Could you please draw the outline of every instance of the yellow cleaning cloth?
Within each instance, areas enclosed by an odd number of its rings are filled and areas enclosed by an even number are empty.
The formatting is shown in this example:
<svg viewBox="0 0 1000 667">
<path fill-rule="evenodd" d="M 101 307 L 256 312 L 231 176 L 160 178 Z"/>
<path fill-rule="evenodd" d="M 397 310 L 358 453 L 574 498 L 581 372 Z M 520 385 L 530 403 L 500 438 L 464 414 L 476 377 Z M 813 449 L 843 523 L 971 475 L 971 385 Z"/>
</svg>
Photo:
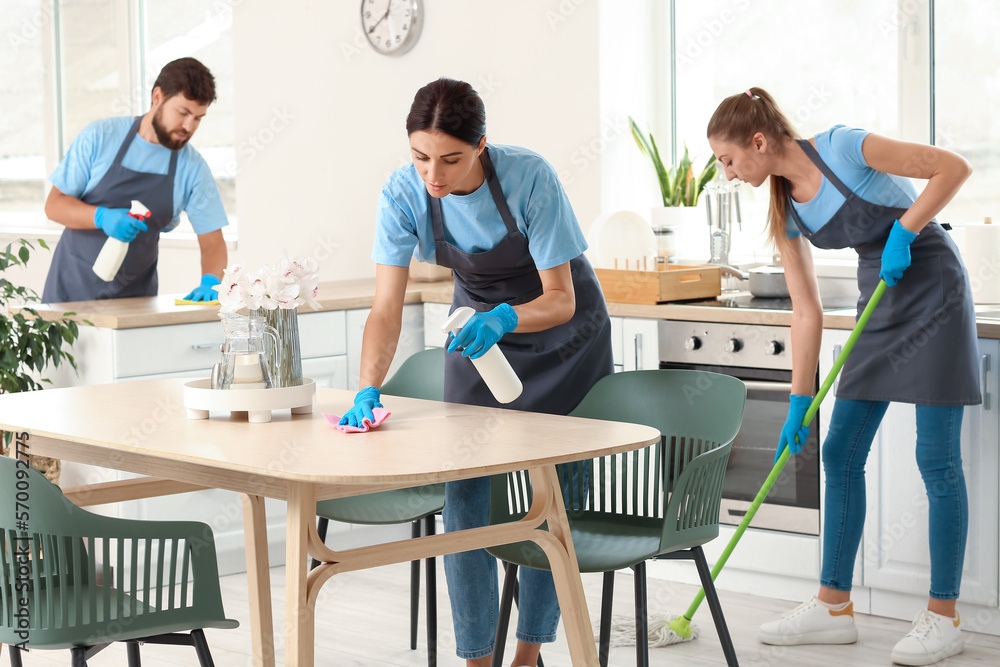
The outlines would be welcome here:
<svg viewBox="0 0 1000 667">
<path fill-rule="evenodd" d="M 218 300 L 206 301 L 196 301 L 183 299 L 179 298 L 175 298 L 175 305 L 178 306 L 192 305 L 201 306 L 217 306 L 221 304 Z"/>
</svg>

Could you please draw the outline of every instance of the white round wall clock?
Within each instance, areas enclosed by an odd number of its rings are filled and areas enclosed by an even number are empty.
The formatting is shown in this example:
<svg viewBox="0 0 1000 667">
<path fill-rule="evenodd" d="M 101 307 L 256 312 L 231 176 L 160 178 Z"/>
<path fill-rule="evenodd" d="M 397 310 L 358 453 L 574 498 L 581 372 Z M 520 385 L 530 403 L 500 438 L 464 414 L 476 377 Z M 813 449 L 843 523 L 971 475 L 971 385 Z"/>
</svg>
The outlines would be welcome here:
<svg viewBox="0 0 1000 667">
<path fill-rule="evenodd" d="M 400 55 L 410 50 L 418 40 L 423 20 L 423 0 L 361 0 L 361 23 L 366 38 L 375 51 L 384 55 Z"/>
</svg>

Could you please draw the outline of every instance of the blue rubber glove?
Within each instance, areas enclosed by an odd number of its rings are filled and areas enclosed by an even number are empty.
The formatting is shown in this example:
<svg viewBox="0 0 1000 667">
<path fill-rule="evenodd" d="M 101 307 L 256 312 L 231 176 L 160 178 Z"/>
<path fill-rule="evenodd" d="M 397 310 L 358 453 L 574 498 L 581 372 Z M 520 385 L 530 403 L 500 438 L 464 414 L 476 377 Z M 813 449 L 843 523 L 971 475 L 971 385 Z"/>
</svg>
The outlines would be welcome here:
<svg viewBox="0 0 1000 667">
<path fill-rule="evenodd" d="M 463 347 L 462 355 L 472 359 L 476 359 L 482 356 L 506 334 L 514 330 L 518 323 L 518 316 L 510 304 L 502 303 L 490 311 L 476 313 L 469 320 L 457 333 L 447 349 L 449 353 Z"/>
<path fill-rule="evenodd" d="M 890 232 L 882 253 L 880 277 L 886 282 L 887 286 L 895 285 L 911 262 L 910 245 L 918 235 L 902 226 L 900 222 L 896 220 Z"/>
<path fill-rule="evenodd" d="M 111 209 L 98 206 L 94 216 L 95 227 L 102 230 L 107 236 L 127 243 L 132 241 L 142 231 L 147 231 L 149 227 L 141 221 L 131 216 L 128 209 Z"/>
<path fill-rule="evenodd" d="M 189 293 L 184 299 L 191 301 L 215 301 L 218 297 L 218 292 L 212 288 L 221 282 L 219 278 L 212 274 L 204 274 L 201 279 L 200 284 Z"/>
<path fill-rule="evenodd" d="M 790 399 L 790 407 L 785 423 L 782 429 L 774 461 L 777 462 L 787 445 L 793 455 L 799 453 L 809 434 L 809 427 L 802 424 L 804 418 L 813 399 L 809 396 L 791 394 Z"/>
<path fill-rule="evenodd" d="M 362 421 L 366 418 L 374 424 L 375 420 L 373 413 L 373 408 L 382 408 L 383 406 L 380 402 L 380 390 L 372 386 L 368 386 L 357 392 L 354 401 L 354 406 L 340 418 L 339 425 L 348 425 L 360 428 L 363 426 Z"/>
</svg>

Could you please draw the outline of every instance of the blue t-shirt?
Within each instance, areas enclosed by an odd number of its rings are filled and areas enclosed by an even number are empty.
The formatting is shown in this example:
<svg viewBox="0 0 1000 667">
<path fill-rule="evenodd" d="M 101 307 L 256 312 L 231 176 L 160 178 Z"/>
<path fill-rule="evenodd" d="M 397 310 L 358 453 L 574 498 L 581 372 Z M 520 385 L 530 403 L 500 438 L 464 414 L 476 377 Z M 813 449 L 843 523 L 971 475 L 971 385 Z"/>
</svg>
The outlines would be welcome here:
<svg viewBox="0 0 1000 667">
<path fill-rule="evenodd" d="M 869 131 L 837 125 L 825 132 L 815 135 L 816 149 L 822 159 L 844 185 L 862 199 L 878 205 L 902 208 L 909 208 L 917 196 L 916 188 L 908 178 L 884 173 L 869 166 L 865 160 L 862 150 L 863 142 Z M 803 224 L 812 232 L 816 232 L 828 222 L 845 202 L 845 198 L 824 175 L 819 190 L 810 201 L 803 203 L 791 201 Z M 801 235 L 791 215 L 786 213 L 786 234 L 789 239 Z"/>
<path fill-rule="evenodd" d="M 538 270 L 550 269 L 576 258 L 587 249 L 586 241 L 567 197 L 552 166 L 538 154 L 520 147 L 488 144 L 489 152 L 507 204 L 519 230 L 528 240 L 529 252 Z M 426 187 L 412 163 L 395 171 L 382 187 L 376 218 L 376 232 L 372 258 L 378 264 L 408 266 L 411 256 L 421 261 L 435 264 L 435 245 Z M 485 181 L 477 190 L 467 195 L 448 195 L 441 199 L 445 239 L 464 252 L 477 253 L 492 249 L 508 233 Z"/>
<path fill-rule="evenodd" d="M 94 190 L 111 166 L 134 121 L 134 117 L 114 117 L 95 121 L 87 125 L 74 140 L 66 155 L 49 178 L 50 182 L 63 193 L 78 198 Z M 167 232 L 178 226 L 180 212 L 186 211 L 194 231 L 200 235 L 220 229 L 229 223 L 213 176 L 206 162 L 194 147 L 188 144 L 179 150 L 173 192 L 174 204 L 172 220 L 162 232 Z M 170 150 L 161 145 L 149 143 L 137 134 L 122 160 L 122 166 L 133 171 L 166 175 L 169 170 Z"/>
</svg>

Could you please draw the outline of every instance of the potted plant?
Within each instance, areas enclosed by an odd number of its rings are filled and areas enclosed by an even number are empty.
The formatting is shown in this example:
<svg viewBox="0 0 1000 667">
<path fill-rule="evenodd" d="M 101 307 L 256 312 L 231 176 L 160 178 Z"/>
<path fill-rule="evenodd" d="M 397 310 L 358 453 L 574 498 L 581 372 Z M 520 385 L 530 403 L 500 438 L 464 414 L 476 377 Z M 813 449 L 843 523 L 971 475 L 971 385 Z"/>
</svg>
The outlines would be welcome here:
<svg viewBox="0 0 1000 667">
<path fill-rule="evenodd" d="M 695 208 L 705 187 L 716 175 L 717 165 L 714 155 L 710 156 L 701 171 L 696 175 L 693 162 L 685 145 L 683 156 L 677 165 L 666 166 L 661 157 L 652 133 L 646 133 L 641 130 L 630 115 L 629 122 L 633 138 L 641 151 L 652 163 L 660 188 L 663 206 L 653 207 L 651 221 L 653 228 L 664 226 L 673 227 L 681 225 L 685 219 L 691 219 L 697 215 Z"/>
<path fill-rule="evenodd" d="M 64 348 L 72 345 L 79 335 L 77 322 L 66 318 L 76 313 L 66 312 L 61 320 L 44 320 L 30 304 L 42 302 L 35 290 L 14 283 L 8 269 L 25 267 L 35 246 L 23 238 L 0 251 L 0 394 L 43 389 L 43 384 L 52 382 L 39 376 L 48 366 L 57 367 L 64 362 L 70 364 L 75 371 L 77 367 L 74 357 Z M 58 482 L 60 468 L 58 459 L 31 456 L 31 464 L 43 472 L 52 482 Z M 2 443 L 3 454 L 7 455 L 13 433 L 0 431 L 3 436 Z M 44 241 L 38 238 L 37 242 L 42 248 L 49 249 Z"/>
</svg>

